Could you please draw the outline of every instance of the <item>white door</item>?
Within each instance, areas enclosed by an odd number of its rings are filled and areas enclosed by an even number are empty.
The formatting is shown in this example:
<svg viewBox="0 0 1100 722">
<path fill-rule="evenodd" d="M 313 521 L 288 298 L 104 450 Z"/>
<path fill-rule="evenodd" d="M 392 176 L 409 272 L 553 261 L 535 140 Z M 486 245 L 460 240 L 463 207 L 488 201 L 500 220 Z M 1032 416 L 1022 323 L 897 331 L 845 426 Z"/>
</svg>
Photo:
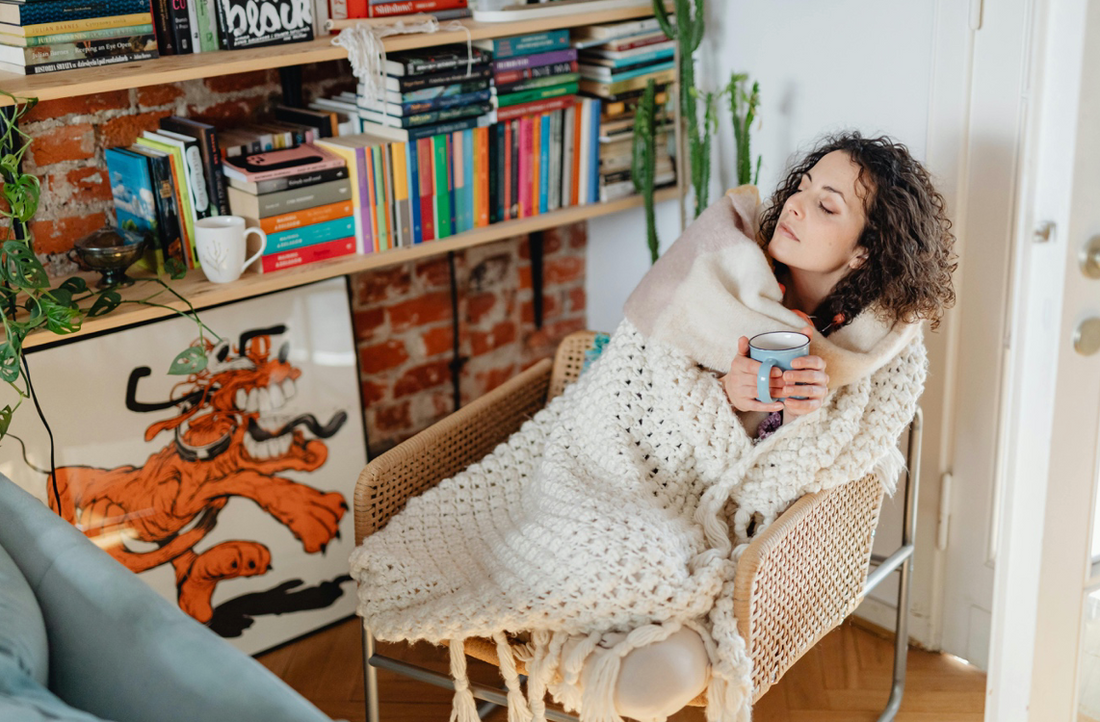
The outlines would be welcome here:
<svg viewBox="0 0 1100 722">
<path fill-rule="evenodd" d="M 1100 0 L 1037 0 L 1031 48 L 1034 108 L 1021 177 L 1021 208 L 1015 239 L 1020 260 L 1012 371 L 1006 402 L 1009 409 L 1011 445 L 1000 509 L 991 662 L 985 719 L 998 722 L 1100 719 L 1100 647 L 1097 602 L 1100 597 L 1100 535 L 1095 522 L 1100 400 L 1100 279 L 1083 272 L 1079 256 L 1091 237 L 1100 240 L 1100 48 Z"/>
</svg>

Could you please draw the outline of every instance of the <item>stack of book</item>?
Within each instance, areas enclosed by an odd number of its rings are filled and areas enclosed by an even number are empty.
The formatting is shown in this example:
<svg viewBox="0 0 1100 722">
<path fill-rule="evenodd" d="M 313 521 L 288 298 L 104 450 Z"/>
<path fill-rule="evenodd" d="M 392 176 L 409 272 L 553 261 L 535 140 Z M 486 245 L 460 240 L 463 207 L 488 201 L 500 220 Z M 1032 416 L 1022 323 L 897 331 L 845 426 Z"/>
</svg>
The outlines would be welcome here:
<svg viewBox="0 0 1100 722">
<path fill-rule="evenodd" d="M 405 16 L 424 13 L 433 15 L 437 20 L 442 21 L 469 17 L 471 13 L 467 0 L 330 0 L 329 9 L 329 17 L 334 21 L 371 18 Z"/>
<path fill-rule="evenodd" d="M 277 105 L 274 109 L 274 118 L 220 131 L 218 138 L 223 156 L 229 157 L 289 148 L 306 143 L 311 143 L 340 133 L 341 123 L 338 112 L 322 109 L 306 109 Z M 345 130 L 349 130 L 351 126 L 345 126 Z"/>
<path fill-rule="evenodd" d="M 348 166 L 342 158 L 329 152 L 318 143 L 305 143 L 289 148 L 225 157 L 222 170 L 228 182 L 228 199 L 232 213 L 245 217 L 247 225 L 261 228 L 267 235 L 267 243 L 257 271 L 265 273 L 365 251 L 357 247 L 352 187 Z"/>
<path fill-rule="evenodd" d="M 156 34 L 162 55 L 180 55 L 231 49 L 247 48 L 310 40 L 314 35 L 313 3 L 300 0 L 148 0 L 147 6 L 151 5 Z"/>
<path fill-rule="evenodd" d="M 636 106 L 650 78 L 655 79 L 657 115 L 655 186 L 659 187 L 675 183 L 676 178 L 670 150 L 674 133 L 672 118 L 664 111 L 669 95 L 669 85 L 675 79 L 674 44 L 657 25 L 656 18 L 574 29 L 574 44 L 580 46 L 581 90 L 604 99 L 599 138 L 599 192 L 601 201 L 609 201 L 635 193 L 631 169 Z"/>
<path fill-rule="evenodd" d="M 1 0 L 0 5 L 0 71 L 24 75 L 37 74 L 79 68 L 116 64 L 159 57 L 159 50 L 153 28 L 149 0 L 86 0 L 76 3 L 65 0 Z"/>
<path fill-rule="evenodd" d="M 142 264 L 158 273 L 167 273 L 169 259 L 187 268 L 199 268 L 194 242 L 195 222 L 202 218 L 229 212 L 228 197 L 220 178 L 221 170 L 215 130 L 212 126 L 185 118 L 162 118 L 160 131 L 147 131 L 129 148 L 108 148 L 105 154 L 119 227 L 146 235 L 150 238 Z"/>
<path fill-rule="evenodd" d="M 592 127 L 583 118 L 592 112 L 593 102 L 577 98 L 579 76 L 576 50 L 571 48 L 567 29 L 485 41 L 494 54 L 494 102 L 497 108 L 497 126 L 493 137 L 500 150 L 496 166 L 501 220 L 532 216 L 590 200 L 582 190 L 580 157 L 584 157 L 579 130 Z"/>
</svg>

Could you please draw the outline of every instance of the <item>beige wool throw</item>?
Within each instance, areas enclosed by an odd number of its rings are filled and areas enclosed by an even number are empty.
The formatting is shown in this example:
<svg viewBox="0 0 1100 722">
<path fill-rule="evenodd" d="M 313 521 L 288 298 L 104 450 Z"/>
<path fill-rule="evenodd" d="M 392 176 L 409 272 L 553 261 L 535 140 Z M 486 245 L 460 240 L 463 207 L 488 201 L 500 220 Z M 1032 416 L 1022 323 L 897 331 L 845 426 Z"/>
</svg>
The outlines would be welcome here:
<svg viewBox="0 0 1100 722">
<path fill-rule="evenodd" d="M 666 638 L 686 625 L 701 634 L 712 666 L 705 714 L 711 722 L 748 722 L 751 718 L 751 661 L 733 617 L 732 589 L 737 560 L 749 540 L 801 496 L 860 478 L 877 467 L 892 487 L 901 467 L 896 440 L 913 415 L 927 367 L 918 325 L 887 325 L 867 311 L 826 339 L 815 336 L 811 350 L 827 359 L 832 389 L 820 409 L 790 422 L 757 444 L 742 426 L 715 374 L 729 369 L 739 335 L 803 327 L 802 319 L 781 305 L 781 292 L 754 237 L 758 201 L 754 188 L 731 191 L 705 211 L 650 270 L 626 305 L 626 317 L 591 368 L 487 457 L 421 495 L 351 554 L 352 573 L 359 583 L 358 612 L 376 638 L 449 644 L 457 690 L 452 721 L 476 722 L 476 707 L 466 679 L 462 640 L 479 635 L 496 640 L 509 699 L 509 722 L 544 721 L 547 692 L 586 722 L 619 722 L 613 692 L 622 658 L 633 649 Z M 521 688 L 508 640 L 520 632 L 529 640 L 520 651 L 528 670 L 526 694 Z"/>
</svg>

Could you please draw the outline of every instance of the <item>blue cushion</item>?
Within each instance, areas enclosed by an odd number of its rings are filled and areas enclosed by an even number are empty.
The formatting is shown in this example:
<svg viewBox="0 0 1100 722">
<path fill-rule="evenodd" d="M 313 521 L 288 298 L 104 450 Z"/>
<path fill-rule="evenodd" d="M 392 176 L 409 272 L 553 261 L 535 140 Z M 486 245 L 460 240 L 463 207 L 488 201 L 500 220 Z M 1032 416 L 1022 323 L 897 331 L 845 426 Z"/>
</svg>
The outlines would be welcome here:
<svg viewBox="0 0 1100 722">
<path fill-rule="evenodd" d="M 0 545 L 0 662 L 5 661 L 10 663 L 0 665 L 0 669 L 17 669 L 40 684 L 46 684 L 48 677 L 48 649 L 45 625 L 38 601 L 19 568 L 9 554 Z M 0 714 L 0 720 L 10 718 Z"/>
<path fill-rule="evenodd" d="M 0 657 L 0 720 L 24 722 L 103 722 L 102 719 L 71 707 L 62 701 L 20 668 L 11 658 Z"/>
</svg>

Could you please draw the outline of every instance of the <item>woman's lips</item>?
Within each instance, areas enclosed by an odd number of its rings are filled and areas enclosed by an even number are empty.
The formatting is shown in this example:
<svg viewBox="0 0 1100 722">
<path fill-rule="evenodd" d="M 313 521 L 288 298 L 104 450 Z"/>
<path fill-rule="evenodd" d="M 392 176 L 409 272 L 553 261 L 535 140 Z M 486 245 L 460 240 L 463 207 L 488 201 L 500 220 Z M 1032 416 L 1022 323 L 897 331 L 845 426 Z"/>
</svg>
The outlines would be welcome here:
<svg viewBox="0 0 1100 722">
<path fill-rule="evenodd" d="M 797 242 L 799 239 L 790 229 L 785 223 L 780 223 L 779 226 L 780 230 Z"/>
</svg>

